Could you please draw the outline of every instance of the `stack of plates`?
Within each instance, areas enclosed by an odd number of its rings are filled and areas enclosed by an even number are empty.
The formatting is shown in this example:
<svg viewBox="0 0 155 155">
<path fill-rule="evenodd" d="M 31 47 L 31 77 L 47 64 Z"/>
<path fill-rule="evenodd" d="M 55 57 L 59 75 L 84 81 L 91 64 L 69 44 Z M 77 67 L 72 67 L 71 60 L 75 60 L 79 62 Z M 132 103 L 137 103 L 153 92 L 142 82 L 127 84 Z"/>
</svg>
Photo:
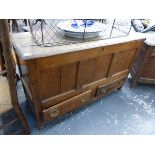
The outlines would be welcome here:
<svg viewBox="0 0 155 155">
<path fill-rule="evenodd" d="M 65 20 L 67 21 L 62 21 L 57 24 L 57 27 L 63 31 L 64 31 L 65 35 L 72 37 L 79 38 L 83 38 L 84 35 L 84 38 L 89 38 L 98 36 L 100 32 L 104 31 L 105 29 L 105 25 L 102 23 L 92 20 Z"/>
</svg>

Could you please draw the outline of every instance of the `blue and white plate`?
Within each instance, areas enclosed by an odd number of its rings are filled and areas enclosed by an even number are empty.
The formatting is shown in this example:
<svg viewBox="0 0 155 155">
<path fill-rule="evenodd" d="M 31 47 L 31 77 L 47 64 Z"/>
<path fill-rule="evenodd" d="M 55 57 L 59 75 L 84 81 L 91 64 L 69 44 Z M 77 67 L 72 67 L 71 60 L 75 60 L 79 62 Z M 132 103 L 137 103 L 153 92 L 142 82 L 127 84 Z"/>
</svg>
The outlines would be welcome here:
<svg viewBox="0 0 155 155">
<path fill-rule="evenodd" d="M 65 35 L 72 37 L 79 38 L 83 38 L 84 30 L 85 32 L 85 38 L 89 38 L 98 36 L 100 32 L 104 31 L 105 29 L 105 25 L 99 22 L 92 20 L 65 20 L 67 21 L 62 21 L 57 24 L 58 28 L 64 31 L 65 33 Z"/>
</svg>

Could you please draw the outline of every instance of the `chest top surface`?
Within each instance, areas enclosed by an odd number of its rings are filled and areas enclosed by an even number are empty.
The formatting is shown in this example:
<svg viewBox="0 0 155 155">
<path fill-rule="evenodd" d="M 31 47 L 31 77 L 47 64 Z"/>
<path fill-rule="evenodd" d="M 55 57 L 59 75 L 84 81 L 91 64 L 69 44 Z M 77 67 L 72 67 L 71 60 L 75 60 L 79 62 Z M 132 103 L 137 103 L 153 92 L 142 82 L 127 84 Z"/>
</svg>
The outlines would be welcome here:
<svg viewBox="0 0 155 155">
<path fill-rule="evenodd" d="M 111 45 L 128 42 L 131 41 L 145 39 L 145 34 L 139 33 L 133 33 L 126 37 L 116 38 L 109 39 L 103 40 L 94 41 L 81 43 L 66 45 L 50 47 L 44 47 L 38 46 L 32 36 L 29 32 L 23 32 L 21 33 L 16 33 L 12 34 L 12 41 L 18 55 L 22 60 L 26 60 L 44 57 L 56 55 L 61 54 L 68 53 L 76 51 L 89 49 L 106 46 Z"/>
</svg>

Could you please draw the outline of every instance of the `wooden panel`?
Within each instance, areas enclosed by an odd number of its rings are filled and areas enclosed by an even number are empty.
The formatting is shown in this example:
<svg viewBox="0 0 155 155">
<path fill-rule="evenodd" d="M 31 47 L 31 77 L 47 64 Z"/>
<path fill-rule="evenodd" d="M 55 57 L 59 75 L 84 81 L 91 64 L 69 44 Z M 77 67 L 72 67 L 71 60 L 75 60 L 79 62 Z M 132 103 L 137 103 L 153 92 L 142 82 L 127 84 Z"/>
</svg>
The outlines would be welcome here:
<svg viewBox="0 0 155 155">
<path fill-rule="evenodd" d="M 48 69 L 40 70 L 40 83 L 42 100 L 48 100 L 54 96 L 55 96 L 75 90 L 76 84 L 76 75 L 77 63 L 73 63 L 71 64 L 67 64 L 62 66 L 54 67 Z"/>
<path fill-rule="evenodd" d="M 61 68 L 61 93 L 64 93 L 75 89 L 76 85 L 76 75 L 77 67 L 77 63 L 73 63 L 71 64 L 63 65 Z"/>
<path fill-rule="evenodd" d="M 96 64 L 96 68 L 94 73 L 93 73 L 95 77 L 95 80 L 98 80 L 106 78 L 107 74 L 108 71 L 110 66 L 112 55 L 113 54 L 109 54 L 96 58 L 97 63 Z"/>
<path fill-rule="evenodd" d="M 92 58 L 94 59 L 83 60 L 85 61 L 80 61 L 79 65 L 78 78 L 77 83 L 78 87 L 81 86 L 81 87 L 85 85 L 94 81 L 95 81 L 95 77 L 94 74 L 96 69 L 96 65 L 97 61 L 96 58 Z"/>
<path fill-rule="evenodd" d="M 48 109 L 43 110 L 43 114 L 45 122 L 46 121 L 51 120 L 55 118 L 68 112 L 70 112 L 86 104 L 91 98 L 91 90 L 90 90 L 86 92 L 74 97 L 63 102 Z"/>
<path fill-rule="evenodd" d="M 40 84 L 41 98 L 43 100 L 53 96 L 57 95 L 61 93 L 61 79 L 60 81 L 61 75 L 61 70 L 60 65 L 59 67 L 49 68 L 51 69 L 40 70 L 39 76 L 40 74 L 39 80 Z"/>
<path fill-rule="evenodd" d="M 106 55 L 100 57 L 96 57 L 92 59 L 88 59 L 83 61 L 80 61 L 79 65 L 78 78 L 77 82 L 78 88 L 80 87 L 81 88 L 86 85 L 99 80 L 106 78 L 106 77 L 109 67 L 111 60 L 112 55 L 110 54 Z"/>
<path fill-rule="evenodd" d="M 118 53 L 114 54 L 112 61 L 111 67 L 109 73 L 108 77 L 109 76 L 115 76 L 113 75 L 118 74 L 127 70 L 129 70 L 130 66 L 130 65 L 132 62 L 133 58 L 136 53 L 137 49 L 129 49 L 131 50 L 123 51 L 122 51 Z"/>
</svg>

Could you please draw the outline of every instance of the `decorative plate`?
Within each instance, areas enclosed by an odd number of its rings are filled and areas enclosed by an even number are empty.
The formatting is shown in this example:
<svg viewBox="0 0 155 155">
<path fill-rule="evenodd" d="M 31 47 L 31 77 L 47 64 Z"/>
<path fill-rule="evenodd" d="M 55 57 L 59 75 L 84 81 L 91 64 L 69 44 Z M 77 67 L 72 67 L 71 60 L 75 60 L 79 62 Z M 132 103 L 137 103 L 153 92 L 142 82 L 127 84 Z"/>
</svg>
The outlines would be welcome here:
<svg viewBox="0 0 155 155">
<path fill-rule="evenodd" d="M 83 38 L 83 37 L 85 31 L 85 36 L 84 36 L 85 38 L 89 38 L 94 37 L 99 35 L 99 33 L 105 30 L 105 25 L 99 22 L 92 20 L 65 20 L 67 21 L 62 21 L 57 24 L 58 28 L 64 31 L 65 33 L 65 35 L 72 37 L 79 38 Z"/>
</svg>

